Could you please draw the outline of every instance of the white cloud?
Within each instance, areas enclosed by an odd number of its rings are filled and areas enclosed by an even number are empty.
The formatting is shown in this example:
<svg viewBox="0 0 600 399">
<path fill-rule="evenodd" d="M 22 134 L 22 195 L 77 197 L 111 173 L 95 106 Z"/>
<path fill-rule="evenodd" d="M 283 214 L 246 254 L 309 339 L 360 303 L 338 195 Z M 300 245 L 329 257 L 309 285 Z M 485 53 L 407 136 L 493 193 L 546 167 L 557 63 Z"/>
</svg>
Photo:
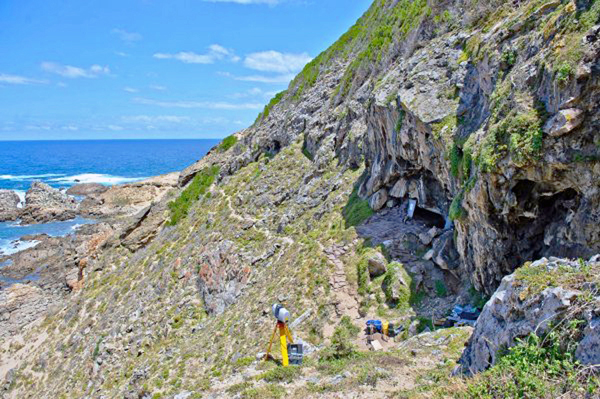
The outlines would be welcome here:
<svg viewBox="0 0 600 399">
<path fill-rule="evenodd" d="M 284 1 L 282 0 L 201 0 L 205 2 L 218 3 L 232 3 L 248 5 L 249 4 L 265 4 L 273 6 L 279 4 Z"/>
<path fill-rule="evenodd" d="M 131 44 L 137 41 L 139 41 L 143 38 L 141 34 L 134 32 L 129 32 L 122 29 L 118 29 L 116 28 L 111 31 L 112 34 L 118 35 L 121 40 L 129 44 Z"/>
<path fill-rule="evenodd" d="M 123 90 L 129 93 L 138 93 L 139 91 L 139 90 L 134 88 L 128 87 L 124 87 Z"/>
<path fill-rule="evenodd" d="M 244 60 L 244 65 L 248 68 L 263 72 L 271 72 L 283 74 L 298 73 L 312 58 L 306 53 L 297 54 L 289 53 L 283 53 L 271 50 L 271 51 L 258 52 L 247 55 Z"/>
<path fill-rule="evenodd" d="M 123 57 L 127 57 L 131 56 L 129 54 L 124 52 L 119 51 L 114 53 L 117 55 Z"/>
<path fill-rule="evenodd" d="M 112 125 L 112 124 L 107 126 L 107 129 L 113 131 L 121 131 L 125 129 L 121 126 L 117 125 Z"/>
<path fill-rule="evenodd" d="M 48 83 L 47 81 L 34 79 L 22 76 L 5 74 L 0 74 L 0 83 L 19 85 L 38 84 L 44 84 Z"/>
<path fill-rule="evenodd" d="M 42 62 L 41 67 L 44 71 L 62 76 L 66 78 L 96 78 L 102 75 L 106 75 L 110 74 L 110 70 L 108 66 L 93 65 L 87 69 L 82 68 L 68 65 L 64 65 L 52 62 Z"/>
<path fill-rule="evenodd" d="M 207 53 L 199 54 L 192 52 L 181 52 L 173 54 L 167 53 L 155 53 L 153 58 L 160 59 L 174 59 L 185 63 L 194 64 L 212 64 L 220 60 L 226 59 L 232 62 L 238 62 L 241 57 L 236 56 L 233 51 L 216 44 L 209 46 Z"/>
<path fill-rule="evenodd" d="M 198 108 L 224 110 L 258 110 L 263 108 L 263 104 L 253 103 L 240 103 L 240 104 L 224 102 L 214 102 L 182 101 L 163 101 L 144 98 L 135 98 L 134 102 L 145 105 L 151 105 L 166 108 L 186 108 L 184 109 Z"/>
<path fill-rule="evenodd" d="M 226 72 L 220 72 L 220 75 L 231 78 L 235 80 L 260 83 L 281 84 L 286 84 L 290 82 L 295 76 L 295 74 L 285 74 L 269 76 L 265 75 L 246 75 L 242 76 L 236 75 Z"/>
<path fill-rule="evenodd" d="M 158 85 L 150 85 L 149 88 L 153 90 L 161 91 L 165 91 L 168 89 L 164 86 Z"/>
</svg>

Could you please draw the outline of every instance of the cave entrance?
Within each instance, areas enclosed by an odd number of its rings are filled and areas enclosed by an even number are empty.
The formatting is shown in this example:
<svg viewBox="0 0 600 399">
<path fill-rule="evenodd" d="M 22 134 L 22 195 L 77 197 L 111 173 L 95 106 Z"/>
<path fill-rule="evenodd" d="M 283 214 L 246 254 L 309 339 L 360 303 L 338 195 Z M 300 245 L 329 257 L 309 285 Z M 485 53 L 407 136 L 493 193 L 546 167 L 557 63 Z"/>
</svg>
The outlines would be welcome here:
<svg viewBox="0 0 600 399">
<path fill-rule="evenodd" d="M 429 227 L 437 227 L 443 229 L 446 225 L 446 219 L 441 215 L 435 212 L 417 206 L 414 213 L 413 220 L 422 222 Z"/>
</svg>

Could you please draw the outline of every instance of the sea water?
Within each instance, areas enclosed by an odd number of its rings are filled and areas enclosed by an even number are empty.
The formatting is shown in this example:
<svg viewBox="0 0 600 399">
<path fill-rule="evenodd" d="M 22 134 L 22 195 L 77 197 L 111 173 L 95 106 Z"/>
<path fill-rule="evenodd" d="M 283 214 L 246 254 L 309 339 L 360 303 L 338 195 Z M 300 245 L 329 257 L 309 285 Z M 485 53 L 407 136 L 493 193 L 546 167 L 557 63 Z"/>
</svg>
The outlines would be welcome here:
<svg viewBox="0 0 600 399">
<path fill-rule="evenodd" d="M 26 191 L 34 181 L 41 181 L 55 188 L 64 189 L 79 183 L 99 183 L 107 186 L 138 181 L 150 177 L 181 170 L 203 157 L 220 140 L 96 140 L 92 141 L 0 141 L 0 188 L 13 190 L 24 200 Z M 79 218 L 71 221 L 25 226 L 12 222 L 0 223 L 0 257 L 36 245 L 36 242 L 19 241 L 19 237 L 26 235 L 46 233 L 51 236 L 62 236 L 72 233 L 78 226 L 92 221 Z"/>
</svg>

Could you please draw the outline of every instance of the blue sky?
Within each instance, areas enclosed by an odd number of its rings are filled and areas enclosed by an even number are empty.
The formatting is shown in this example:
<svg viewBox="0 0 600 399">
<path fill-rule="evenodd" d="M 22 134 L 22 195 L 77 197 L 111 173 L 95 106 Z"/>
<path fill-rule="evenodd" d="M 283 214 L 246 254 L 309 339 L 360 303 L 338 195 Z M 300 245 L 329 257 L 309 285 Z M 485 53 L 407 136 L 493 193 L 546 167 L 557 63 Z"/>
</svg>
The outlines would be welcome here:
<svg viewBox="0 0 600 399">
<path fill-rule="evenodd" d="M 350 27 L 370 5 L 371 0 L 33 0 L 1 0 L 0 5 L 0 112 L 0 140 L 71 139 L 186 138 L 220 138 L 250 125 L 270 97 L 282 90 L 305 63 L 325 49 Z"/>
</svg>

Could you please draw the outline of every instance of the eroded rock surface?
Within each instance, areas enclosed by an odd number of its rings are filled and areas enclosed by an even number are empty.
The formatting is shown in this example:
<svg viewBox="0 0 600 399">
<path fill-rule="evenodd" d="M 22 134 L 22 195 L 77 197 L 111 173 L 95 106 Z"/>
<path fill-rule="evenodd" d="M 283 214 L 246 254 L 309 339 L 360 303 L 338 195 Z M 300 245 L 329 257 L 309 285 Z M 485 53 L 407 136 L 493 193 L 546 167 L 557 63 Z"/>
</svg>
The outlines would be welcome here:
<svg viewBox="0 0 600 399">
<path fill-rule="evenodd" d="M 585 365 L 596 365 L 600 359 L 600 345 L 598 305 L 600 298 L 596 297 L 590 302 L 586 303 L 585 295 L 597 295 L 593 288 L 595 282 L 586 280 L 583 276 L 587 274 L 586 268 L 593 271 L 599 270 L 600 262 L 593 260 L 584 263 L 556 258 L 544 258 L 524 267 L 527 271 L 521 274 L 519 269 L 515 274 L 505 277 L 497 290 L 484 308 L 467 347 L 460 360 L 462 372 L 469 374 L 474 374 L 485 370 L 495 364 L 501 351 L 516 345 L 516 340 L 525 338 L 532 333 L 542 336 L 558 325 L 577 319 L 583 320 L 585 325 L 582 329 L 582 337 L 576 351 L 576 359 Z M 560 283 L 549 286 L 546 282 L 557 278 Z M 557 276 L 551 279 L 547 273 Z M 538 276 L 533 280 L 528 276 Z"/>
<path fill-rule="evenodd" d="M 46 184 L 41 182 L 34 182 L 26 194 L 26 203 L 23 209 L 20 217 L 23 224 L 45 223 L 52 221 L 62 221 L 75 218 L 77 214 L 77 203 L 75 199 L 58 190 L 53 188 Z"/>
<path fill-rule="evenodd" d="M 18 195 L 13 191 L 9 190 L 0 190 L 0 222 L 5 221 L 12 221 L 17 219 L 19 215 L 20 209 L 17 207 L 20 203 L 20 199 Z"/>
</svg>

